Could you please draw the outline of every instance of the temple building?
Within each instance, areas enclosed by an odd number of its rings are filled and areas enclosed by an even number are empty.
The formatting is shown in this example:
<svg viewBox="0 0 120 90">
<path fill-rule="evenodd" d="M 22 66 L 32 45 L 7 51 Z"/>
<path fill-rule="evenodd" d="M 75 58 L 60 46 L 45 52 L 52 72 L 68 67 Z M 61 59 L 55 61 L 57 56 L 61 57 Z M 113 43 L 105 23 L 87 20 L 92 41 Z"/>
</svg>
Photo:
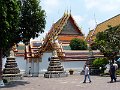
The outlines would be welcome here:
<svg viewBox="0 0 120 90">
<path fill-rule="evenodd" d="M 26 61 L 26 65 L 25 76 L 38 76 L 39 74 L 39 62 L 41 62 L 41 58 L 38 53 L 38 52 L 40 48 L 42 43 L 40 42 L 42 41 L 32 41 L 27 45 L 25 47 L 25 51 L 24 56 Z"/>
<path fill-rule="evenodd" d="M 24 57 L 25 53 L 24 55 L 25 51 L 25 44 L 21 43 L 19 43 L 17 47 L 16 46 L 17 52 L 15 54 L 16 57 Z"/>
<path fill-rule="evenodd" d="M 114 27 L 118 25 L 120 25 L 120 14 L 117 15 L 101 23 L 96 26 L 95 30 L 90 31 L 86 39 L 88 42 L 90 38 L 92 42 L 93 41 L 94 41 L 95 38 L 98 32 L 101 32 L 106 30 L 107 28 L 108 30 L 108 26 L 110 26 Z M 91 32 L 92 32 L 92 33 L 91 34 Z"/>
<path fill-rule="evenodd" d="M 40 55 L 42 55 L 42 53 L 46 52 L 50 51 L 48 52 L 54 52 L 52 51 L 56 50 L 58 57 L 63 61 L 70 60 L 68 61 L 73 60 L 73 58 L 72 57 L 68 57 L 72 55 L 73 54 L 65 50 L 71 50 L 69 45 L 71 40 L 74 38 L 78 38 L 84 40 L 85 40 L 85 38 L 84 34 L 83 34 L 81 29 L 79 28 L 72 15 L 70 14 L 72 13 L 64 13 L 64 15 L 55 23 L 54 23 L 49 31 L 46 35 L 44 40 L 42 46 L 39 51 Z M 74 60 L 85 60 L 83 59 L 82 59 L 81 54 L 79 58 L 78 56 L 74 58 Z M 75 53 L 74 51 L 73 53 Z"/>
<path fill-rule="evenodd" d="M 69 46 L 70 41 L 74 38 L 76 38 L 83 39 L 84 41 L 85 37 L 80 28 L 79 28 L 71 14 L 70 12 L 70 14 L 66 13 L 63 13 L 65 14 L 61 17 L 63 18 L 60 18 L 57 22 L 53 24 L 51 28 L 45 38 L 44 42 L 45 44 L 48 39 L 55 41 L 56 41 L 60 44 L 62 44 L 62 46 Z"/>
<path fill-rule="evenodd" d="M 78 51 L 77 49 L 77 51 L 71 50 L 69 46 L 70 42 L 73 38 L 78 38 L 84 40 L 85 40 L 85 38 L 84 34 L 83 34 L 81 29 L 79 28 L 71 14 L 72 13 L 64 13 L 64 15 L 55 23 L 54 23 L 49 31 L 46 35 L 42 45 L 40 48 L 39 52 L 42 58 L 43 53 L 47 52 L 51 52 L 52 53 L 55 49 L 57 53 L 57 54 L 61 61 L 86 61 L 88 57 L 89 52 L 88 50 L 84 51 L 82 50 Z M 99 57 L 98 53 L 100 52 L 94 52 L 94 55 L 96 55 L 96 57 Z"/>
</svg>

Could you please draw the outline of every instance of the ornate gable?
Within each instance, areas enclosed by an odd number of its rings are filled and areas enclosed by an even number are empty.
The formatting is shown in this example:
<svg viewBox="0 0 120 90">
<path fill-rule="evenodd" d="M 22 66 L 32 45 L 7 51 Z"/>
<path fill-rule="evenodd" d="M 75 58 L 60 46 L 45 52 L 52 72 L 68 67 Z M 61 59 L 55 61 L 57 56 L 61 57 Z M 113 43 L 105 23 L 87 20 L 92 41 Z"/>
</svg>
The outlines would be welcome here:
<svg viewBox="0 0 120 90">
<path fill-rule="evenodd" d="M 81 31 L 81 30 L 77 25 L 74 19 L 71 14 L 68 14 L 68 16 L 62 26 L 61 30 L 58 34 L 58 40 L 63 43 L 69 44 L 72 39 L 75 38 L 83 39 L 84 40 L 85 39 L 84 35 Z"/>
<path fill-rule="evenodd" d="M 80 33 L 78 32 L 73 24 L 74 24 L 69 18 L 66 24 L 65 24 L 60 34 L 63 35 L 80 35 Z"/>
</svg>

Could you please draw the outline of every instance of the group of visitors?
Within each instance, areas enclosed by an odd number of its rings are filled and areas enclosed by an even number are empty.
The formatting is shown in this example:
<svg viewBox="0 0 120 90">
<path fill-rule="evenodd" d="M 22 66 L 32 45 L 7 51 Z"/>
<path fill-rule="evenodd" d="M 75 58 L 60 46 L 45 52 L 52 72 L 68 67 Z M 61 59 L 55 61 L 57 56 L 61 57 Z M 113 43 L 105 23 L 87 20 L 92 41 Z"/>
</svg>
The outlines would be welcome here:
<svg viewBox="0 0 120 90">
<path fill-rule="evenodd" d="M 115 83 L 117 78 L 116 75 L 116 71 L 118 67 L 118 65 L 116 63 L 112 64 L 114 63 L 110 63 L 110 67 L 109 72 L 111 79 L 110 83 L 113 83 L 113 79 Z M 82 83 L 86 83 L 86 80 L 88 76 L 89 83 L 91 83 L 90 74 L 89 65 L 85 64 L 84 69 L 84 82 Z"/>
</svg>

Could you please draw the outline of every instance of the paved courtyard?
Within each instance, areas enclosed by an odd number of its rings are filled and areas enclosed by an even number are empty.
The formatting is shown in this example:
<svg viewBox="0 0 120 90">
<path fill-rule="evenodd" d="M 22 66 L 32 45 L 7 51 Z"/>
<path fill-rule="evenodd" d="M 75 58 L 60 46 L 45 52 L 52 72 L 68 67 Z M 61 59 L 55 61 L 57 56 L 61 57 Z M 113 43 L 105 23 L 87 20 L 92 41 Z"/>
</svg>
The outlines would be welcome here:
<svg viewBox="0 0 120 90">
<path fill-rule="evenodd" d="M 0 90 L 120 90 L 120 77 L 117 78 L 117 82 L 113 83 L 109 83 L 110 79 L 110 77 L 105 77 L 95 76 L 91 76 L 92 83 L 82 83 L 84 78 L 84 75 L 69 75 L 68 77 L 58 78 L 45 78 L 41 75 L 40 77 L 24 77 L 23 80 L 19 81 L 12 82 L 8 85 L 4 86 L 6 87 L 0 88 Z"/>
</svg>

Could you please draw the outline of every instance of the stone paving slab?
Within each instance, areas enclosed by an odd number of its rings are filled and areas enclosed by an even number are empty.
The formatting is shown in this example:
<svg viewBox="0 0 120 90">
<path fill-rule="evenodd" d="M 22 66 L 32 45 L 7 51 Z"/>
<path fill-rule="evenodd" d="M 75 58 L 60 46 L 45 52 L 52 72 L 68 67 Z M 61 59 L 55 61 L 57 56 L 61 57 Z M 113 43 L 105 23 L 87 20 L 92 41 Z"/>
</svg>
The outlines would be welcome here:
<svg viewBox="0 0 120 90">
<path fill-rule="evenodd" d="M 89 83 L 87 80 L 87 83 L 83 83 L 84 77 L 84 75 L 69 75 L 68 77 L 56 78 L 44 78 L 43 76 L 37 77 L 24 77 L 23 80 L 19 81 L 12 82 L 4 87 L 2 88 L 0 88 L 0 90 L 120 90 L 120 77 L 117 77 L 117 82 L 113 83 L 109 83 L 110 79 L 110 77 L 105 77 L 95 76 L 91 76 L 92 83 Z"/>
</svg>

